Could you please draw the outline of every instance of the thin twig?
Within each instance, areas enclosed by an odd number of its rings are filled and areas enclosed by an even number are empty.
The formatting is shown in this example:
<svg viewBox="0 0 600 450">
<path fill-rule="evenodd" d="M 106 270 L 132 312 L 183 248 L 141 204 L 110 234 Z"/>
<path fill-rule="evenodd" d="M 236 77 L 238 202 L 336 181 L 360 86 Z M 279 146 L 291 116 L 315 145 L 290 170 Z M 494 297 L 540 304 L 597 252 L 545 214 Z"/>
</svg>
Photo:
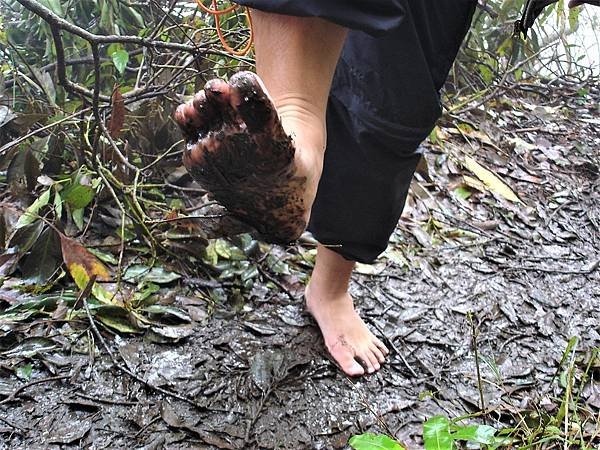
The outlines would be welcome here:
<svg viewBox="0 0 600 450">
<path fill-rule="evenodd" d="M 21 392 L 30 387 L 35 385 L 44 383 L 49 382 L 58 381 L 70 378 L 70 375 L 59 375 L 61 376 L 56 376 L 44 378 L 32 381 L 21 386 L 14 391 L 6 398 L 0 401 L 0 405 L 16 400 L 16 398 Z"/>
</svg>

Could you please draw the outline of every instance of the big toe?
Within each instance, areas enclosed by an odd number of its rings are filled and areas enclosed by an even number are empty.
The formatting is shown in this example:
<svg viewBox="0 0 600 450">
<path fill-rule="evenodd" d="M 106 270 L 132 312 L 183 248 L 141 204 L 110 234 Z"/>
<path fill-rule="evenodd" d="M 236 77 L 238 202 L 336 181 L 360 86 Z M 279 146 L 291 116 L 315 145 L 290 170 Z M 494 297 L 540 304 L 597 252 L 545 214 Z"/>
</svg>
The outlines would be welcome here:
<svg viewBox="0 0 600 450">
<path fill-rule="evenodd" d="M 207 82 L 203 90 L 197 92 L 193 98 L 186 103 L 179 106 L 176 111 L 174 116 L 176 122 L 182 130 L 188 141 L 195 141 L 203 136 L 210 131 L 220 129 L 223 124 L 235 121 L 235 115 L 230 103 L 230 87 L 228 83 L 220 79 L 214 79 Z"/>
<path fill-rule="evenodd" d="M 356 361 L 354 352 L 351 347 L 344 345 L 338 345 L 334 344 L 333 346 L 328 346 L 328 350 L 330 354 L 342 370 L 345 373 L 350 376 L 360 376 L 365 374 L 365 370 L 361 364 Z"/>
<path fill-rule="evenodd" d="M 232 76 L 229 82 L 231 89 L 231 105 L 237 112 L 251 133 L 262 131 L 272 131 L 279 123 L 276 109 L 269 96 L 264 85 L 258 76 L 250 71 L 239 72 Z"/>
</svg>

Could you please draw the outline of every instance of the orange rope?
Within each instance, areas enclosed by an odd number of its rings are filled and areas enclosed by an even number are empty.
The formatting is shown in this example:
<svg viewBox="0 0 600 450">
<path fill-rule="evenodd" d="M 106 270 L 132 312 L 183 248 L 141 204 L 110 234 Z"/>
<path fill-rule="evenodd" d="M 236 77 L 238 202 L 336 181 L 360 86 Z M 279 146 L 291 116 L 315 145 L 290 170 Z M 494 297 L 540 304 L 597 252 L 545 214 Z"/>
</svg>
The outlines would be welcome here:
<svg viewBox="0 0 600 450">
<path fill-rule="evenodd" d="M 225 50 L 229 53 L 236 56 L 245 56 L 250 51 L 253 41 L 253 29 L 251 16 L 248 7 L 245 8 L 245 13 L 248 20 L 250 35 L 245 45 L 242 49 L 238 50 L 235 49 L 228 44 L 226 40 L 220 25 L 220 16 L 233 12 L 233 11 L 240 6 L 235 4 L 221 10 L 218 9 L 217 0 L 211 0 L 211 7 L 208 7 L 203 4 L 203 0 L 195 0 L 201 10 L 215 17 L 215 25 L 218 37 Z"/>
</svg>

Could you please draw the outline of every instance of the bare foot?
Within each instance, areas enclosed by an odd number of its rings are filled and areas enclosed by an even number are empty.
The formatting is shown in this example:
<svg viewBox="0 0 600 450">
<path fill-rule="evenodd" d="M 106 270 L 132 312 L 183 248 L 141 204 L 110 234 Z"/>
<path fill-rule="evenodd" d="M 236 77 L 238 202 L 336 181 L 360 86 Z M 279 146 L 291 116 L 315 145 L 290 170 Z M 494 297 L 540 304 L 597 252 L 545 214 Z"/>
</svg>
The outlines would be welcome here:
<svg viewBox="0 0 600 450">
<path fill-rule="evenodd" d="M 347 292 L 333 296 L 329 293 L 324 292 L 311 282 L 305 292 L 307 309 L 316 320 L 323 335 L 327 350 L 345 373 L 350 376 L 360 376 L 366 373 L 370 374 L 380 369 L 381 365 L 389 351 L 381 341 L 371 333 L 364 322 L 354 309 L 352 299 Z M 324 291 L 328 290 L 326 286 Z"/>
<path fill-rule="evenodd" d="M 258 76 L 250 72 L 239 72 L 227 82 L 217 79 L 209 81 L 203 90 L 196 94 L 193 100 L 179 107 L 174 115 L 186 138 L 187 144 L 183 158 L 184 164 L 194 179 L 200 183 L 222 204 L 234 215 L 257 229 L 264 240 L 275 243 L 287 243 L 296 239 L 305 229 L 321 172 L 322 162 L 318 153 L 306 148 L 312 144 L 303 136 L 303 123 L 301 119 L 288 120 L 285 129 L 271 100 Z"/>
</svg>

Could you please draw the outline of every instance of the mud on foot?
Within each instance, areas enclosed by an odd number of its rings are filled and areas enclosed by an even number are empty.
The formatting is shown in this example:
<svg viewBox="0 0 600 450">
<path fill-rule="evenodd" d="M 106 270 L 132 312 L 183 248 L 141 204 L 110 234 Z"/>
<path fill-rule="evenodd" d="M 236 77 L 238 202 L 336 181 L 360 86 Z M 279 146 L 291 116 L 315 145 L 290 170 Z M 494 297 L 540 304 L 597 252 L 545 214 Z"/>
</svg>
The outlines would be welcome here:
<svg viewBox="0 0 600 450">
<path fill-rule="evenodd" d="M 291 138 L 285 133 L 273 104 L 266 93 L 259 78 L 251 72 L 238 72 L 228 82 L 218 79 L 210 80 L 203 90 L 197 93 L 192 101 L 178 107 L 174 117 L 184 134 L 186 141 L 183 162 L 191 176 L 205 188 L 236 217 L 254 227 L 265 241 L 275 243 L 287 243 L 299 237 L 306 225 L 305 217 L 306 209 L 303 198 L 307 178 L 297 174 L 294 156 L 295 148 Z"/>
</svg>

